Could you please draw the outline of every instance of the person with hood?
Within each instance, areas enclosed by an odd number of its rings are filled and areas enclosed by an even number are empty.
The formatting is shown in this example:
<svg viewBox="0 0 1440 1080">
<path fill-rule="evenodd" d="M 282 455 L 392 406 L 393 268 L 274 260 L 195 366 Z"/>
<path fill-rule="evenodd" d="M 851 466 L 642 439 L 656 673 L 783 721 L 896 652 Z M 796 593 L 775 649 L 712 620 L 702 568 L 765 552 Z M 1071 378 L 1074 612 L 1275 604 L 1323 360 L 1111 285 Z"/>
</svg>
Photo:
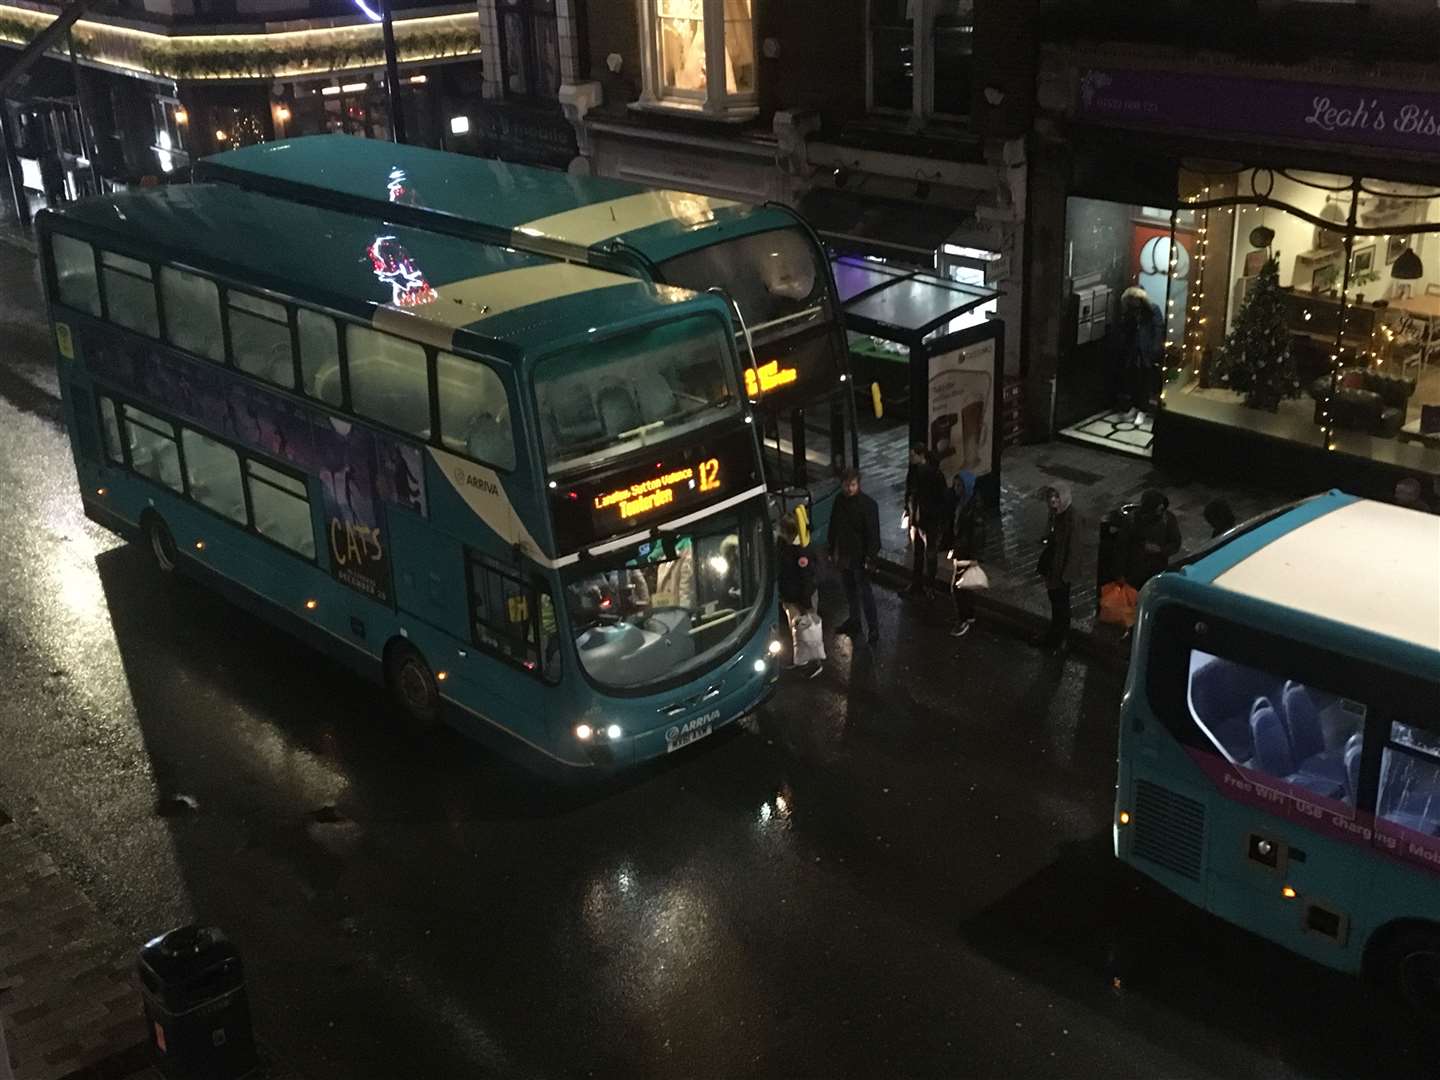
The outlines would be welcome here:
<svg viewBox="0 0 1440 1080">
<path fill-rule="evenodd" d="M 1168 498 L 1159 490 L 1151 489 L 1144 492 L 1129 531 L 1125 575 L 1128 584 L 1138 591 L 1152 577 L 1168 568 L 1170 560 L 1181 548 L 1182 540 L 1176 516 L 1168 509 Z"/>
<path fill-rule="evenodd" d="M 1132 419 L 1137 411 L 1146 411 L 1155 381 L 1154 374 L 1160 362 L 1164 341 L 1163 316 L 1142 287 L 1132 286 L 1123 291 L 1120 299 L 1119 338 L 1119 354 L 1116 361 L 1119 386 L 1119 404 Z"/>
<path fill-rule="evenodd" d="M 905 508 L 913 551 L 912 577 L 907 591 L 909 595 L 923 596 L 929 593 L 936 575 L 942 535 L 946 525 L 946 485 L 937 456 L 919 443 L 912 445 L 906 479 Z"/>
<path fill-rule="evenodd" d="M 778 593 L 792 633 L 792 654 L 794 666 L 805 670 L 807 677 L 814 678 L 822 673 L 825 657 L 822 630 L 819 620 L 817 584 L 813 549 L 800 543 L 800 531 L 794 513 L 784 515 L 779 524 L 778 563 Z"/>
<path fill-rule="evenodd" d="M 963 637 L 975 623 L 974 589 L 968 584 L 961 586 L 967 575 L 981 573 L 980 562 L 984 545 L 984 523 L 980 501 L 975 495 L 976 477 L 969 470 L 961 469 L 956 475 L 952 488 L 953 511 L 949 528 L 950 554 L 954 567 L 951 593 L 956 615 L 956 623 L 951 632 L 951 637 Z"/>
<path fill-rule="evenodd" d="M 1208 503 L 1204 509 L 1203 515 L 1206 522 L 1212 529 L 1211 539 L 1217 538 L 1235 527 L 1236 521 L 1233 511 L 1227 501 L 1221 498 L 1217 498 Z"/>
<path fill-rule="evenodd" d="M 1045 582 L 1051 609 L 1050 627 L 1039 643 L 1042 648 L 1061 651 L 1065 648 L 1071 623 L 1071 584 L 1076 568 L 1077 556 L 1075 542 L 1075 516 L 1069 484 L 1058 481 L 1040 489 L 1038 494 L 1046 503 L 1049 513 L 1044 545 L 1036 569 Z"/>
<path fill-rule="evenodd" d="M 849 617 L 836 631 L 853 638 L 860 634 L 862 608 L 868 631 L 868 642 L 873 645 L 879 642 L 878 614 L 869 575 L 872 562 L 880 549 L 879 515 L 876 501 L 860 490 L 861 473 L 852 467 L 843 474 L 841 491 L 836 499 L 828 530 L 828 554 L 840 572 L 848 601 Z"/>
</svg>

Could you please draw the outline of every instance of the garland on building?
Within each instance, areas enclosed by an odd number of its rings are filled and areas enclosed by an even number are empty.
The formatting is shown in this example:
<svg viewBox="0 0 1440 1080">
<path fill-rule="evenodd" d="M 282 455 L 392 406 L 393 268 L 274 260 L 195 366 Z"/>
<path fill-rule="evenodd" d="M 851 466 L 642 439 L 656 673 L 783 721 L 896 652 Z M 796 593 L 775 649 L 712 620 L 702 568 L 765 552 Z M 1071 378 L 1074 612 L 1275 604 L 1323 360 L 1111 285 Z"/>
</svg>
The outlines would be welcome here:
<svg viewBox="0 0 1440 1080">
<path fill-rule="evenodd" d="M 1280 287 L 1278 261 L 1272 257 L 1265 263 L 1248 293 L 1234 325 L 1217 355 L 1215 367 L 1219 385 L 1244 394 L 1244 405 L 1275 412 L 1283 399 L 1300 397 L 1300 385 L 1285 316 L 1284 295 Z"/>
</svg>

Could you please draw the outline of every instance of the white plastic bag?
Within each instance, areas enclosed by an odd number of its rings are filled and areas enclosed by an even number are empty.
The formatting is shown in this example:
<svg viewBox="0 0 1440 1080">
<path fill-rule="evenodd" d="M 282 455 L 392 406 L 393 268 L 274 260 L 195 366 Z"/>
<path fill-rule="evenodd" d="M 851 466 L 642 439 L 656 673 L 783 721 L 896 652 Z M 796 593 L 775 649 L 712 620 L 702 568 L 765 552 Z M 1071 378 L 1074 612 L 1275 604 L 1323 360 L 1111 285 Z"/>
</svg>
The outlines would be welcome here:
<svg viewBox="0 0 1440 1080">
<path fill-rule="evenodd" d="M 793 661 L 798 667 L 825 660 L 826 656 L 823 641 L 823 631 L 822 622 L 818 614 L 812 611 L 801 613 L 795 616 L 791 624 L 793 643 Z"/>
<path fill-rule="evenodd" d="M 954 588 L 965 590 L 984 590 L 990 587 L 988 576 L 978 560 L 957 560 L 954 567 Z"/>
</svg>

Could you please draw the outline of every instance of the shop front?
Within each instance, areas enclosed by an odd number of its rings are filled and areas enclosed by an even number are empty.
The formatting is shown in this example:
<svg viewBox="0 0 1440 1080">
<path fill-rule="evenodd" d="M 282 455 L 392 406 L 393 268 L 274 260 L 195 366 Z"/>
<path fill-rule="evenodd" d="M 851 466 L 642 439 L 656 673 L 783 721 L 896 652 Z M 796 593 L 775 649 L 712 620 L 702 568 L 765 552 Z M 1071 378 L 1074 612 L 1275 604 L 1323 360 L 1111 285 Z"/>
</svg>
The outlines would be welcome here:
<svg viewBox="0 0 1440 1080">
<path fill-rule="evenodd" d="M 1166 468 L 1250 478 L 1266 475 L 1301 488 L 1336 485 L 1387 496 L 1401 477 L 1440 477 L 1440 186 L 1427 181 L 1440 154 L 1440 94 L 1151 71 L 1081 68 L 1074 119 L 1091 124 L 1143 127 L 1147 133 L 1104 143 L 1109 159 L 1098 173 L 1081 166 L 1065 209 L 1063 320 L 1054 399 L 1055 428 L 1071 438 L 1150 457 Z M 1116 198 L 1104 198 L 1104 175 L 1158 174 L 1174 186 L 1137 192 L 1129 179 L 1116 181 Z"/>
</svg>

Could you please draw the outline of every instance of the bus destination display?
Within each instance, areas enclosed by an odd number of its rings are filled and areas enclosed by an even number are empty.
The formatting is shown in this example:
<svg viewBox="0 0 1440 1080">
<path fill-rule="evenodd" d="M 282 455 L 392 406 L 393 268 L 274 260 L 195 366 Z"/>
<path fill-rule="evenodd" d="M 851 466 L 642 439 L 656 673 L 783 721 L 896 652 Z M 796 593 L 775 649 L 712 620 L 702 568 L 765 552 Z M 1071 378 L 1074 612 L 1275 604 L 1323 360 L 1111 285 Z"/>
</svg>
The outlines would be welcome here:
<svg viewBox="0 0 1440 1080">
<path fill-rule="evenodd" d="M 563 550 L 572 550 L 604 538 L 645 529 L 685 511 L 699 508 L 760 482 L 755 473 L 751 435 L 748 428 L 710 442 L 668 449 L 645 464 L 635 465 L 583 482 L 560 487 L 552 493 L 557 537 Z"/>
</svg>

